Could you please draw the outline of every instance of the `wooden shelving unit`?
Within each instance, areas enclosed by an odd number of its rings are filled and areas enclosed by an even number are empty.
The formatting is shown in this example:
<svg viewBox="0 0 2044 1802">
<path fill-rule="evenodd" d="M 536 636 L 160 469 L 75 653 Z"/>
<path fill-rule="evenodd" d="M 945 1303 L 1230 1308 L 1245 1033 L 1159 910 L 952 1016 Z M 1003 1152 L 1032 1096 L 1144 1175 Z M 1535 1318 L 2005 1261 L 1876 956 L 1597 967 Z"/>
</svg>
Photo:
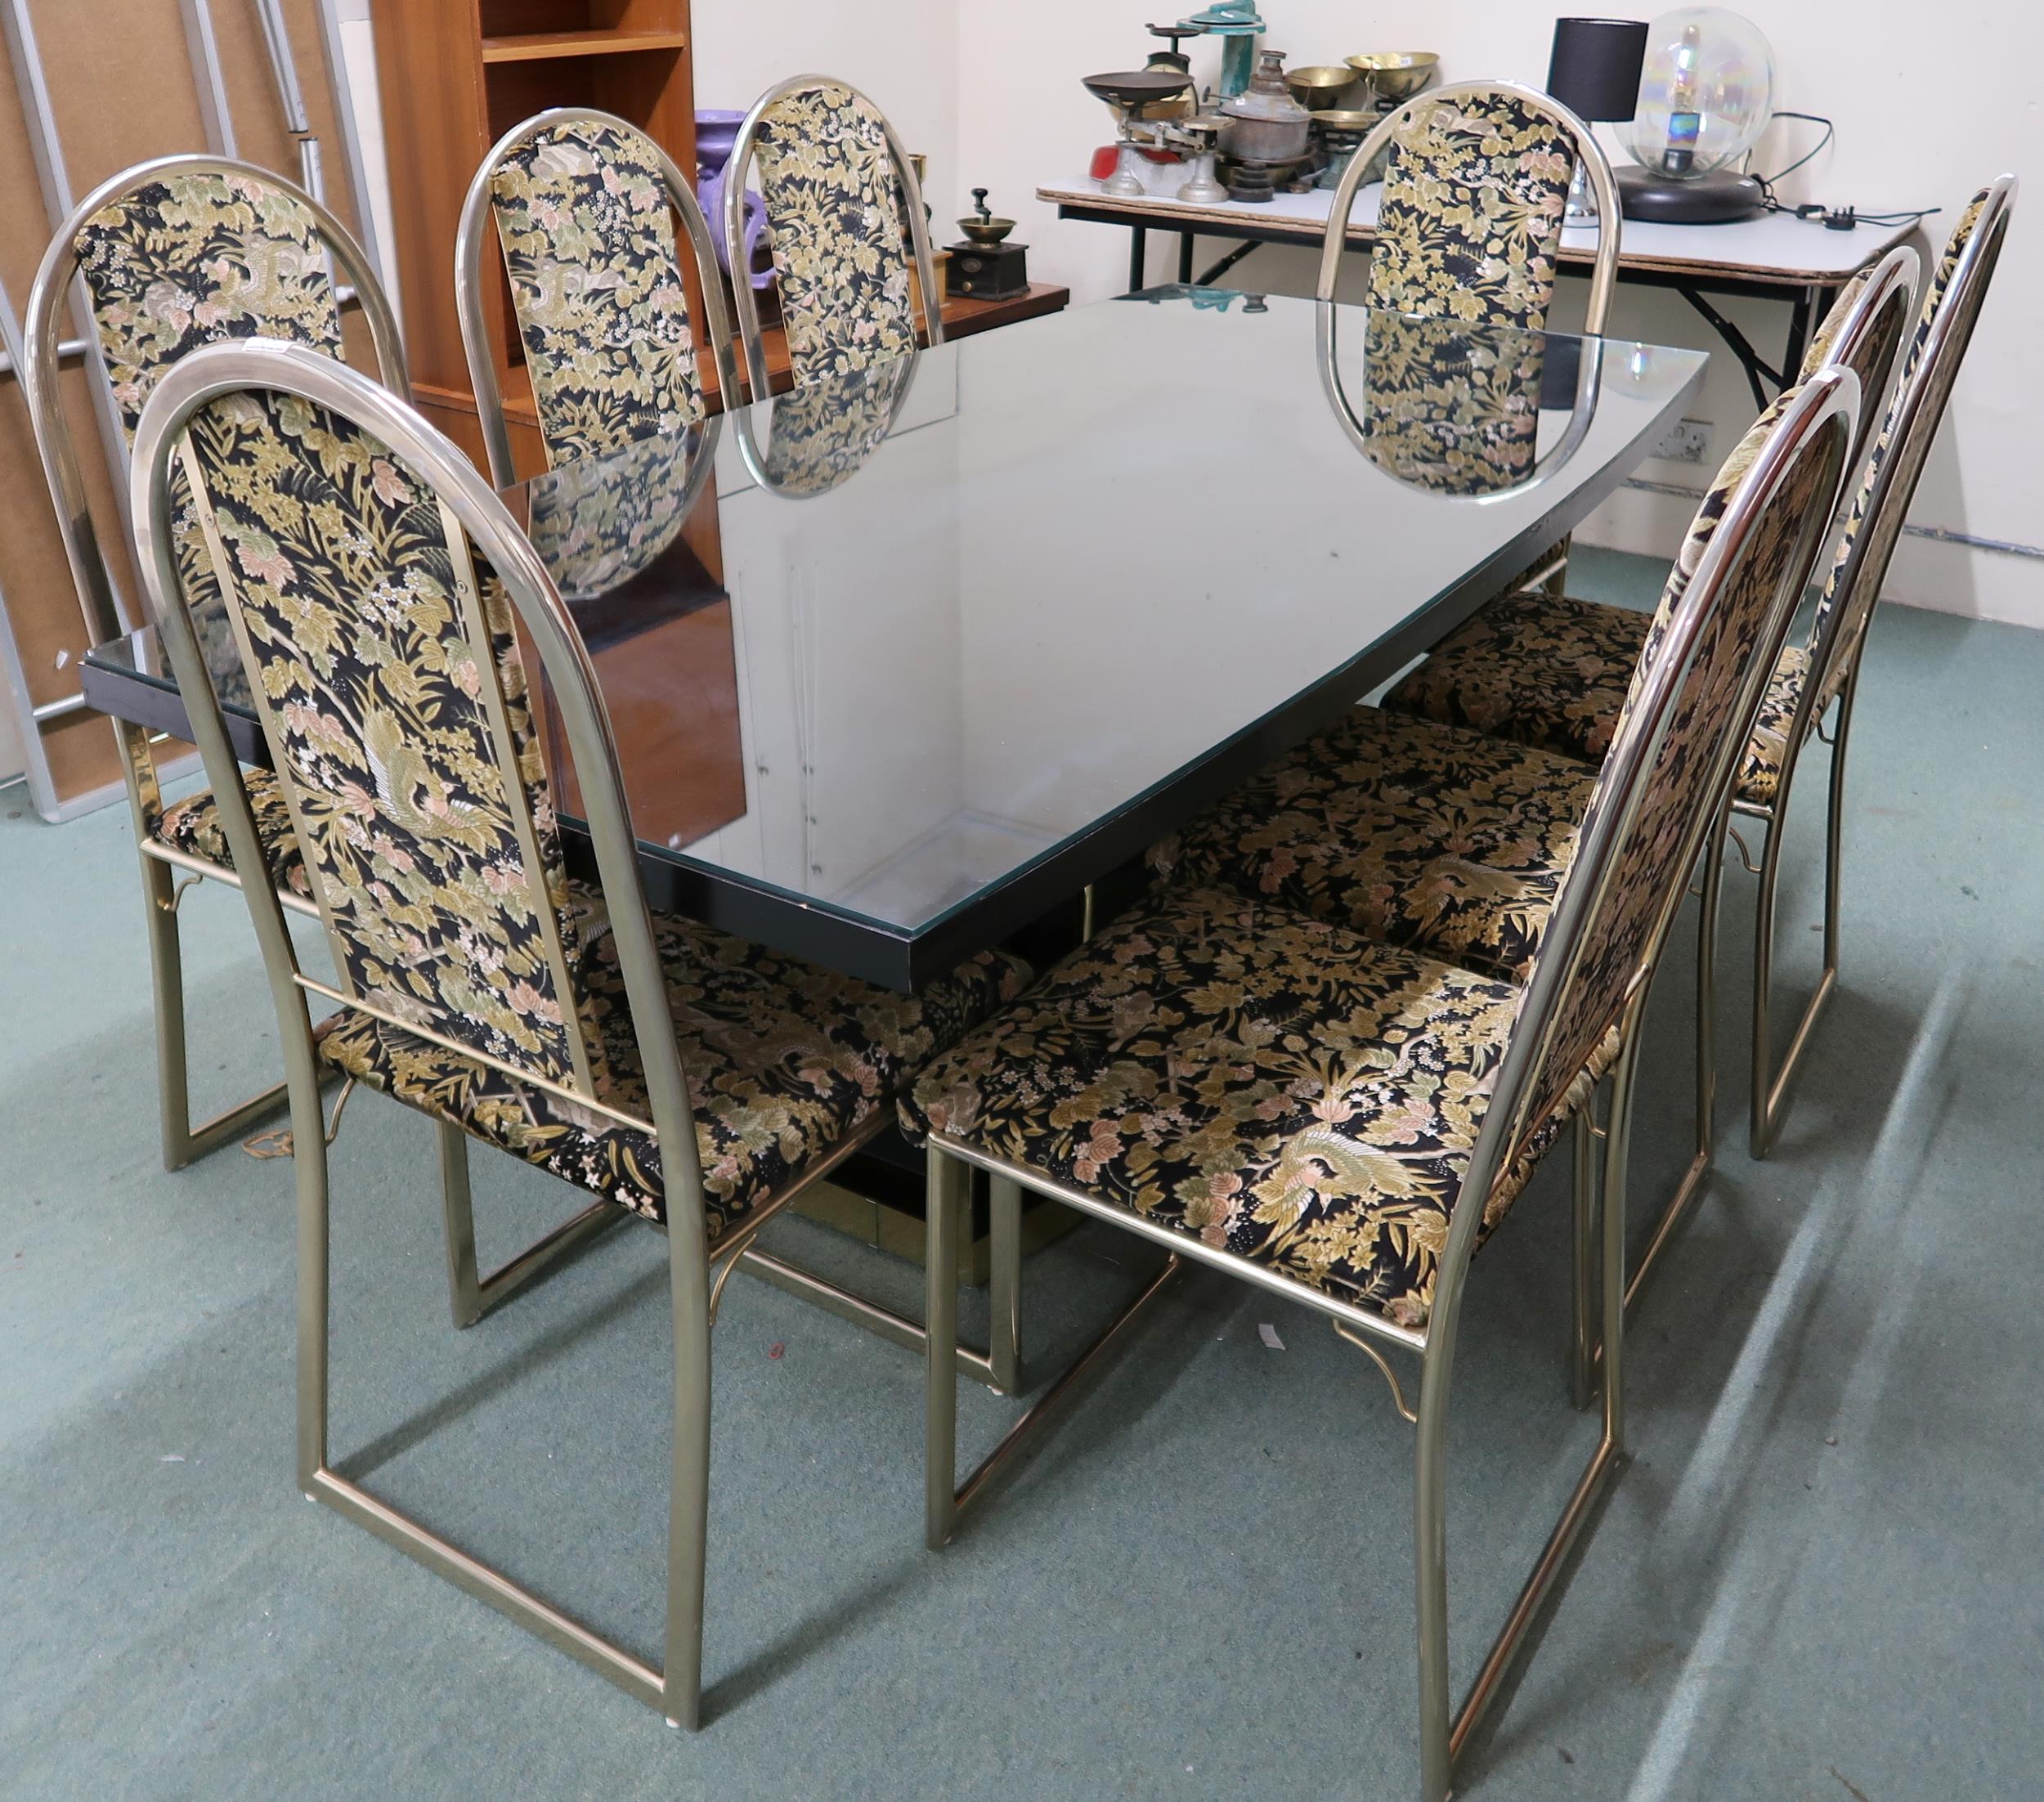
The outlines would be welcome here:
<svg viewBox="0 0 2044 1802">
<path fill-rule="evenodd" d="M 389 169 L 401 312 L 417 397 L 423 410 L 480 459 L 480 438 L 453 300 L 453 256 L 461 205 L 469 182 L 491 145 L 510 127 L 549 105 L 588 105 L 620 114 L 647 132 L 687 171 L 694 169 L 695 132 L 688 0 L 372 0 L 379 78 Z M 530 397 L 506 288 L 500 280 L 488 292 L 490 327 L 505 392 Z"/>
</svg>

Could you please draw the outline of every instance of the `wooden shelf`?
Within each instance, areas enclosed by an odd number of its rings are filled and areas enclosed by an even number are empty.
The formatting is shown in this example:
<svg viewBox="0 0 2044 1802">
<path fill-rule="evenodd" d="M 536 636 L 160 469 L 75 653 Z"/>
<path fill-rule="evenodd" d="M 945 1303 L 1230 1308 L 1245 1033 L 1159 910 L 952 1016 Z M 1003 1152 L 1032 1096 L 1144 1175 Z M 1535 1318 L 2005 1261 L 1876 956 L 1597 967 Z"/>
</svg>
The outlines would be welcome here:
<svg viewBox="0 0 2044 1802">
<path fill-rule="evenodd" d="M 486 65 L 681 50 L 688 46 L 688 34 L 679 30 L 585 30 L 540 33 L 482 38 L 481 60 Z"/>
</svg>

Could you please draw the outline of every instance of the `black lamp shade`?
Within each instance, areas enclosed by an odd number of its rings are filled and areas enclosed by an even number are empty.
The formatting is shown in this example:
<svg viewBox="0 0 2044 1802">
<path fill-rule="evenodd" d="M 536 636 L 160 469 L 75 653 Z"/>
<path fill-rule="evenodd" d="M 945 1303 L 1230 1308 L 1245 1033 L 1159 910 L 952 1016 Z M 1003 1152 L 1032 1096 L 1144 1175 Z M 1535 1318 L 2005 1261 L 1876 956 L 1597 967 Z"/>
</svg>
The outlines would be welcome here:
<svg viewBox="0 0 2044 1802">
<path fill-rule="evenodd" d="M 1649 27 L 1645 22 L 1598 18 L 1564 18 L 1557 20 L 1547 85 L 1548 93 L 1587 121 L 1627 122 L 1635 117 Z"/>
</svg>

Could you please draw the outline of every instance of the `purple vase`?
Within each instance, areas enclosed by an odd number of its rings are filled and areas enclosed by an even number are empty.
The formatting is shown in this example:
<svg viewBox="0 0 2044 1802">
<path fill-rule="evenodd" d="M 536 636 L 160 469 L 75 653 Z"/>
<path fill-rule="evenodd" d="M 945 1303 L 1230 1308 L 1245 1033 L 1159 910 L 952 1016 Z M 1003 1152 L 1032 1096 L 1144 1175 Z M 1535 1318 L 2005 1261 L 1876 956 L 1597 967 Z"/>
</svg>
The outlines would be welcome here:
<svg viewBox="0 0 2044 1802">
<path fill-rule="evenodd" d="M 719 262 L 730 275 L 728 253 L 721 223 L 724 169 L 733 149 L 745 113 L 724 110 L 699 110 L 696 114 L 699 200 L 710 222 Z M 773 284 L 773 267 L 764 200 L 756 192 L 747 191 L 744 197 L 744 240 L 747 271 L 753 289 L 764 292 Z"/>
</svg>

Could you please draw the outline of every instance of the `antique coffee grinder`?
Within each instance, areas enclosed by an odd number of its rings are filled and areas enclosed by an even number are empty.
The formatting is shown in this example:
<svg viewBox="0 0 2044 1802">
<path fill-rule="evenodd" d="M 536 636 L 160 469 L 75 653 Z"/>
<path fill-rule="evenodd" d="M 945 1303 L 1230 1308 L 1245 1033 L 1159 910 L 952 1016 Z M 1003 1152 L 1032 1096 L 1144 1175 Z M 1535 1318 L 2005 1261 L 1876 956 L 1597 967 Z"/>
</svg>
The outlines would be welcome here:
<svg viewBox="0 0 2044 1802">
<path fill-rule="evenodd" d="M 949 246 L 947 289 L 950 295 L 993 299 L 1011 298 L 1025 292 L 1029 284 L 1026 269 L 1026 245 L 1006 242 L 1016 222 L 993 217 L 986 204 L 988 190 L 980 186 L 971 191 L 977 212 L 957 222 L 966 241 Z"/>
</svg>

